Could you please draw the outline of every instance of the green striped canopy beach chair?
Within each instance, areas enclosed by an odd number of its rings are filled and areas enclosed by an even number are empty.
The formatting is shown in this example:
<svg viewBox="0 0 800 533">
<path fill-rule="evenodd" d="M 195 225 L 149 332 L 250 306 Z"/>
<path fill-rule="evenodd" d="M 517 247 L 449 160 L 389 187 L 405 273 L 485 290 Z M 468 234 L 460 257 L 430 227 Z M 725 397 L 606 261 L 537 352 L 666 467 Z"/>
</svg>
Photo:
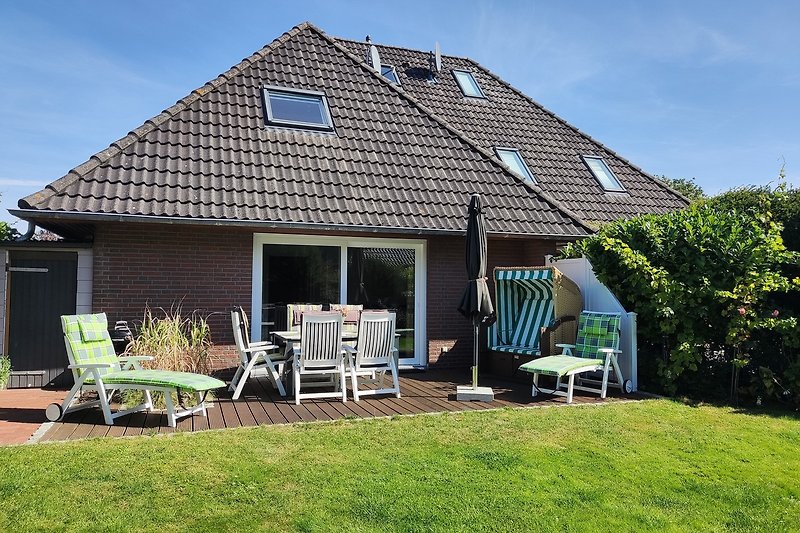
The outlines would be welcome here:
<svg viewBox="0 0 800 533">
<path fill-rule="evenodd" d="M 565 327 L 557 328 L 561 321 L 574 320 L 582 309 L 582 299 L 579 287 L 554 267 L 499 267 L 494 269 L 497 322 L 488 330 L 489 349 L 493 351 L 537 357 L 544 354 L 553 353 L 556 343 L 574 340 L 574 328 Z M 543 328 L 546 334 L 543 347 Z M 556 334 L 550 335 L 552 329 Z"/>
<path fill-rule="evenodd" d="M 69 364 L 68 368 L 72 370 L 75 383 L 61 404 L 50 404 L 46 410 L 46 417 L 52 421 L 61 420 L 65 414 L 86 408 L 100 406 L 103 412 L 106 425 L 113 425 L 114 419 L 135 412 L 154 408 L 150 392 L 157 391 L 164 393 L 169 426 L 176 427 L 176 419 L 199 412 L 206 416 L 205 398 L 208 391 L 227 386 L 224 382 L 209 376 L 194 373 L 147 369 L 141 367 L 141 362 L 153 360 L 151 356 L 117 356 L 109 333 L 106 313 L 80 315 L 66 315 L 61 317 Z M 142 390 L 145 394 L 145 403 L 122 411 L 111 412 L 110 405 L 114 391 L 126 389 Z M 181 391 L 196 394 L 199 405 L 176 412 L 171 393 L 178 393 L 179 402 Z M 80 391 L 97 391 L 99 400 L 73 403 Z"/>
<path fill-rule="evenodd" d="M 532 396 L 536 396 L 538 392 L 566 396 L 568 403 L 572 403 L 574 389 L 598 394 L 605 399 L 609 380 L 609 372 L 613 368 L 616 377 L 616 381 L 623 393 L 631 391 L 631 380 L 624 380 L 617 358 L 620 353 L 620 328 L 621 316 L 616 313 L 608 313 L 584 311 L 580 314 L 576 344 L 558 344 L 563 350 L 563 354 L 536 359 L 520 366 L 519 370 L 533 374 Z M 552 376 L 556 378 L 556 386 L 552 389 L 545 389 L 538 386 L 538 379 L 540 375 Z M 602 380 L 581 379 L 580 374 L 602 371 Z M 600 388 L 584 386 L 584 383 L 599 383 Z M 561 383 L 564 377 L 568 377 L 568 384 Z"/>
</svg>

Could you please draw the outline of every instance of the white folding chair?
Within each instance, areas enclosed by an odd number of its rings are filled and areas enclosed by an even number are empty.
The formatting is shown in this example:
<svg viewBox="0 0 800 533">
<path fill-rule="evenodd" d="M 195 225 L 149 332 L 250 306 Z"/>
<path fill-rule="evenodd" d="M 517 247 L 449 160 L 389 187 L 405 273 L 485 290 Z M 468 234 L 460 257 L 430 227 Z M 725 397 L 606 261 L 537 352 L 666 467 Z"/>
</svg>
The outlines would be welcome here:
<svg viewBox="0 0 800 533">
<path fill-rule="evenodd" d="M 266 342 L 251 343 L 250 338 L 247 317 L 242 307 L 235 307 L 231 312 L 231 317 L 234 337 L 240 360 L 237 370 L 227 390 L 234 392 L 232 398 L 236 400 L 240 397 L 245 383 L 250 376 L 266 375 L 272 384 L 278 391 L 281 396 L 286 396 L 286 390 L 283 383 L 283 375 L 286 358 L 276 345 Z"/>
<path fill-rule="evenodd" d="M 302 317 L 300 346 L 293 347 L 293 381 L 295 397 L 295 404 L 300 404 L 301 398 L 322 398 L 341 397 L 343 402 L 347 401 L 345 382 L 345 371 L 344 356 L 342 346 L 342 332 L 343 318 L 340 312 L 305 312 Z M 330 385 L 334 387 L 334 392 L 301 393 L 302 386 L 301 381 L 304 376 L 329 376 L 331 380 L 321 383 L 317 380 L 306 385 L 316 387 Z"/>
<path fill-rule="evenodd" d="M 395 345 L 395 327 L 396 317 L 395 313 L 384 311 L 363 311 L 360 318 L 357 348 L 345 346 L 347 355 L 354 401 L 359 401 L 361 395 L 394 394 L 397 398 L 401 398 L 398 373 L 398 351 Z M 391 373 L 392 379 L 392 387 L 385 387 L 385 379 L 387 371 Z M 359 381 L 374 386 L 375 388 L 359 390 Z"/>
</svg>

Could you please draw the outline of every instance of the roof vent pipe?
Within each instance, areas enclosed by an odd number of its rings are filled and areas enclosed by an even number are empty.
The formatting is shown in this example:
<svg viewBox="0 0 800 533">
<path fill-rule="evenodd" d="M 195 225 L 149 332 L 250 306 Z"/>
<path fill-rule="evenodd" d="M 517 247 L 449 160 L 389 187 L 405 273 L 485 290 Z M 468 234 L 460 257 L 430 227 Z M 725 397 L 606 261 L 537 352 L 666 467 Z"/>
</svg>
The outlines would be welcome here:
<svg viewBox="0 0 800 533">
<path fill-rule="evenodd" d="M 20 242 L 29 241 L 35 233 L 36 226 L 34 222 L 28 221 L 28 228 L 25 234 L 20 236 L 16 239 L 16 242 Z"/>
</svg>

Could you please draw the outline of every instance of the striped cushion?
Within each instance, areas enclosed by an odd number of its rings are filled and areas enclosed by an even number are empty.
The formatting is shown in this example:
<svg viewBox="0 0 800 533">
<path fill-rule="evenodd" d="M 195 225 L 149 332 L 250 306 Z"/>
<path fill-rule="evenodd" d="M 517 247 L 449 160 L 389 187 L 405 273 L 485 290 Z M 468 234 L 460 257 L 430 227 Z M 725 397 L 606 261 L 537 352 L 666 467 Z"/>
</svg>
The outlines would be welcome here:
<svg viewBox="0 0 800 533">
<path fill-rule="evenodd" d="M 537 356 L 541 353 L 540 349 L 536 348 L 531 348 L 522 346 L 495 345 L 490 347 L 491 350 L 498 352 L 508 353 L 522 355 Z"/>
<path fill-rule="evenodd" d="M 520 370 L 531 373 L 560 377 L 570 372 L 581 369 L 592 370 L 605 364 L 604 359 L 590 359 L 578 357 L 558 355 L 559 356 L 549 356 L 533 360 L 520 366 Z"/>
</svg>

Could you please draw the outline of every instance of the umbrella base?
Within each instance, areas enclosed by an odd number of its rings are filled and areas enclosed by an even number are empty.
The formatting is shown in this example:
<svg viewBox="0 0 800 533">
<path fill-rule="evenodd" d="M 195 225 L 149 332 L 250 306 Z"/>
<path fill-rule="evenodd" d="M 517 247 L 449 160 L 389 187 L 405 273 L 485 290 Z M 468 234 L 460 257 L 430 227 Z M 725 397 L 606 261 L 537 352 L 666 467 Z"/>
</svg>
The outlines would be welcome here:
<svg viewBox="0 0 800 533">
<path fill-rule="evenodd" d="M 490 402 L 494 400 L 494 394 L 491 387 L 486 387 L 458 386 L 457 389 L 457 401 L 481 401 Z"/>
</svg>

